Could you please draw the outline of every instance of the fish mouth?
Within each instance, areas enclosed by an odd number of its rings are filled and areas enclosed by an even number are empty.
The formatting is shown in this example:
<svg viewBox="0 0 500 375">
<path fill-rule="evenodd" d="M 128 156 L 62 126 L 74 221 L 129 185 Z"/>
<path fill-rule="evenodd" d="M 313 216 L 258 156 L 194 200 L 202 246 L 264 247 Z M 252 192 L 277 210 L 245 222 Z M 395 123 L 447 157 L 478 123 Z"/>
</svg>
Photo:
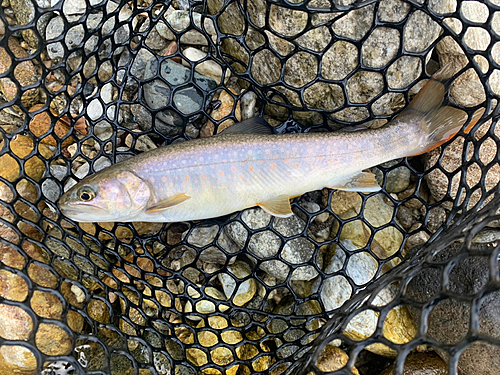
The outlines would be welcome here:
<svg viewBox="0 0 500 375">
<path fill-rule="evenodd" d="M 92 214 L 108 214 L 108 211 L 98 206 L 86 203 L 60 203 L 58 206 L 63 215 L 71 218 L 76 216 Z"/>
</svg>

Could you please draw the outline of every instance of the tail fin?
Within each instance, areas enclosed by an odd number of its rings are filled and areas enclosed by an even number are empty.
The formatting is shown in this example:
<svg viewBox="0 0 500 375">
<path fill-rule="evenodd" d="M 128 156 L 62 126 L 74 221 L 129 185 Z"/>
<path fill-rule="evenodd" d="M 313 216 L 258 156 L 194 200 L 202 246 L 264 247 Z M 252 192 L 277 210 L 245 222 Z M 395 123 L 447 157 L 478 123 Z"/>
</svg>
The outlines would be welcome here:
<svg viewBox="0 0 500 375">
<path fill-rule="evenodd" d="M 416 155 L 425 153 L 441 145 L 458 133 L 469 117 L 465 111 L 452 107 L 442 105 L 447 88 L 443 80 L 450 77 L 451 63 L 438 71 L 433 76 L 422 88 L 412 101 L 407 109 L 401 113 L 401 117 L 420 115 L 426 121 L 423 121 L 422 129 L 425 133 L 424 140 L 418 147 Z M 479 110 L 474 115 L 470 123 L 465 130 L 468 131 L 476 124 L 484 112 L 484 110 Z"/>
</svg>

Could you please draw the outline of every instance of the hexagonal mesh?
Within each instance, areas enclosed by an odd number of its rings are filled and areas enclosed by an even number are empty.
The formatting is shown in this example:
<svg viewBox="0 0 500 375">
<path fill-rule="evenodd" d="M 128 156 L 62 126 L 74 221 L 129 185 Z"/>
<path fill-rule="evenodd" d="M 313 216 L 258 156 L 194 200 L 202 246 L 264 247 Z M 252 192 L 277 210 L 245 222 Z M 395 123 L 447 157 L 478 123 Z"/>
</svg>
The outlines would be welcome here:
<svg viewBox="0 0 500 375">
<path fill-rule="evenodd" d="M 404 364 L 423 363 L 437 372 L 495 374 L 500 356 L 498 247 L 497 185 L 500 178 L 496 108 L 500 90 L 498 36 L 500 32 L 499 3 L 449 0 L 415 1 L 308 1 L 220 0 L 190 1 L 11 0 L 2 2 L 0 17 L 0 135 L 2 143 L 0 157 L 0 373 L 26 374 L 269 374 L 329 372 L 360 374 L 401 373 Z M 383 192 L 366 194 L 329 190 L 308 193 L 292 201 L 293 217 L 276 219 L 257 207 L 217 219 L 178 223 L 75 223 L 62 216 L 56 205 L 58 197 L 78 180 L 127 157 L 168 144 L 213 135 L 241 120 L 264 115 L 277 133 L 345 131 L 355 126 L 378 128 L 404 109 L 434 71 L 449 64 L 454 73 L 446 103 L 466 111 L 478 123 L 426 155 L 395 160 L 373 169 Z"/>
</svg>

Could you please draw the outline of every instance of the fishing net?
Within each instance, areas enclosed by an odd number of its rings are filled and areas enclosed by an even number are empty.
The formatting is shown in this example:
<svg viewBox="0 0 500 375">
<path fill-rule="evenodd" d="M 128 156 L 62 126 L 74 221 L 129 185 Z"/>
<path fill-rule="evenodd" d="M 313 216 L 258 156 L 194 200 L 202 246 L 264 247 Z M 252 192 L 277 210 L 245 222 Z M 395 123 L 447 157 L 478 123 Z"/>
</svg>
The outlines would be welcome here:
<svg viewBox="0 0 500 375">
<path fill-rule="evenodd" d="M 5 0 L 0 8 L 0 137 L 2 143 L 0 157 L 0 374 L 52 374 L 305 374 L 337 371 L 344 374 L 393 374 L 423 366 L 438 373 L 495 374 L 500 365 L 498 227 L 496 187 L 500 178 L 496 108 L 500 82 L 498 39 L 500 34 L 499 5 L 496 1 L 384 1 L 316 0 L 304 1 L 226 0 L 189 1 Z M 470 126 L 441 147 L 422 156 L 400 159 L 373 168 L 383 192 L 366 194 L 328 190 L 307 193 L 291 202 L 295 215 L 286 219 L 272 217 L 257 207 L 213 220 L 179 223 L 75 223 L 62 216 L 55 204 L 60 195 L 78 180 L 120 160 L 163 145 L 213 135 L 237 121 L 263 115 L 278 133 L 339 131 L 382 126 L 404 108 L 437 68 L 448 65 L 454 70 L 446 102 L 467 112 Z"/>
</svg>

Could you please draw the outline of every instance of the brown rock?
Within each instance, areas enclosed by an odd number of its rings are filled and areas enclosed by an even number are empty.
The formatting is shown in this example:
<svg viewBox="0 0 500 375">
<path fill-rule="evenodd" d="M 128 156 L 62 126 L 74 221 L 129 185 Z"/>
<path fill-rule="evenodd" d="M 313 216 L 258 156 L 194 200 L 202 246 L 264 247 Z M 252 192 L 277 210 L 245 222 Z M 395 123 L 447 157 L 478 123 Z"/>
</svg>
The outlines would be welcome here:
<svg viewBox="0 0 500 375">
<path fill-rule="evenodd" d="M 34 312 L 38 315 L 42 317 L 52 319 L 56 319 L 60 320 L 62 316 L 63 306 L 61 302 L 58 297 L 54 294 L 47 292 L 43 292 L 38 290 L 33 293 L 30 302 L 31 306 Z"/>
<path fill-rule="evenodd" d="M 6 270 L 0 270 L 0 296 L 6 299 L 21 302 L 25 300 L 28 294 L 28 286 L 25 280 L 21 277 L 17 275 Z"/>
<path fill-rule="evenodd" d="M 332 345 L 327 345 L 320 354 L 317 361 L 317 366 L 321 371 L 326 372 L 332 372 L 340 369 L 344 367 L 347 363 L 349 359 L 348 355 L 341 349 Z M 354 375 L 359 375 L 358 371 L 354 366 L 351 371 Z"/>
<path fill-rule="evenodd" d="M 67 136 L 70 131 L 70 121 L 67 115 L 57 120 L 53 129 L 50 130 L 53 120 L 47 110 L 34 116 L 29 125 L 30 130 L 37 138 L 45 134 L 51 130 L 59 139 Z M 49 133 L 48 135 L 41 140 L 41 142 L 55 147 L 60 142 Z M 66 147 L 75 141 L 71 137 L 64 140 L 61 147 Z M 39 110 L 44 107 L 42 104 L 38 104 L 30 108 L 31 112 Z M 54 112 L 53 116 L 57 116 Z"/>
<path fill-rule="evenodd" d="M 38 349 L 45 354 L 51 356 L 62 355 L 66 355 L 70 353 L 72 349 L 72 342 L 68 333 L 63 329 L 57 325 L 53 324 L 41 323 L 38 328 L 35 338 L 35 342 Z"/>
<path fill-rule="evenodd" d="M 66 320 L 69 327 L 74 331 L 78 333 L 82 332 L 84 324 L 84 319 L 82 315 L 72 310 L 68 310 Z"/>
<path fill-rule="evenodd" d="M 9 146 L 11 153 L 22 159 L 26 159 L 34 149 L 34 141 L 29 137 L 21 135 L 17 135 L 10 141 Z M 20 174 L 20 168 L 18 162 L 10 154 L 5 154 L 0 157 L 0 176 L 12 182 L 18 178 Z M 37 156 L 33 156 L 24 161 L 25 174 L 34 180 L 39 181 L 45 172 L 45 163 Z M 46 159 L 50 158 L 54 154 L 51 150 L 41 143 L 38 147 L 39 155 Z M 4 147 L 4 140 L 0 144 L 0 149 Z"/>
<path fill-rule="evenodd" d="M 234 98 L 227 91 L 223 90 L 220 94 L 219 99 L 221 102 L 220 106 L 213 110 L 210 116 L 213 120 L 218 121 L 232 115 L 234 109 L 234 115 L 238 121 L 241 121 L 241 110 L 239 101 L 235 104 Z M 200 133 L 200 137 L 208 137 L 221 132 L 235 123 L 235 121 L 231 119 L 227 119 L 219 124 L 217 128 L 217 132 L 215 134 L 215 126 L 213 122 L 209 120 L 203 127 Z M 229 89 L 234 95 L 238 95 L 240 93 L 233 89 Z"/>
<path fill-rule="evenodd" d="M 13 75 L 22 87 L 35 84 L 38 80 L 38 75 L 35 67 L 32 61 L 22 61 L 22 62 L 15 64 Z M 13 100 L 19 94 L 15 84 L 10 78 L 0 78 L 0 89 L 5 96 L 9 101 Z M 27 108 L 29 108 L 38 102 L 39 90 L 37 89 L 31 89 L 23 93 L 21 100 L 23 105 Z M 15 38 L 11 37 L 8 42 L 9 48 L 16 58 L 25 58 L 29 56 L 27 52 L 23 49 Z M 4 73 L 14 64 L 7 51 L 2 47 L 0 47 L 0 73 Z"/>
<path fill-rule="evenodd" d="M 91 299 L 88 305 L 87 310 L 89 314 L 90 317 L 95 320 L 102 323 L 109 323 L 110 321 L 110 312 L 106 304 L 103 302 L 99 300 L 95 299 Z"/>
<path fill-rule="evenodd" d="M 406 357 L 402 375 L 448 375 L 448 366 L 437 354 L 430 352 L 428 353 L 413 353 Z M 380 373 L 380 375 L 395 375 L 395 365 L 393 364 Z"/>
<path fill-rule="evenodd" d="M 22 346 L 16 346 L 6 345 L 1 347 L 0 348 L 0 374 L 30 375 L 34 375 L 37 374 L 37 360 L 33 353 L 28 349 Z"/>
<path fill-rule="evenodd" d="M 362 201 L 360 194 L 356 192 L 338 190 L 332 193 L 331 208 L 334 213 L 338 215 L 342 215 L 349 210 L 360 205 Z M 328 197 L 328 190 L 324 188 L 323 193 L 323 204 L 327 205 Z"/>
<path fill-rule="evenodd" d="M 31 280 L 41 286 L 53 289 L 57 287 L 58 279 L 56 275 L 51 271 L 49 269 L 37 264 L 31 263 L 28 269 L 28 274 Z"/>
<path fill-rule="evenodd" d="M 33 321 L 28 313 L 19 307 L 10 305 L 0 304 L 0 336 L 5 339 L 10 340 L 23 340 L 25 341 L 29 339 L 33 330 Z"/>
</svg>

